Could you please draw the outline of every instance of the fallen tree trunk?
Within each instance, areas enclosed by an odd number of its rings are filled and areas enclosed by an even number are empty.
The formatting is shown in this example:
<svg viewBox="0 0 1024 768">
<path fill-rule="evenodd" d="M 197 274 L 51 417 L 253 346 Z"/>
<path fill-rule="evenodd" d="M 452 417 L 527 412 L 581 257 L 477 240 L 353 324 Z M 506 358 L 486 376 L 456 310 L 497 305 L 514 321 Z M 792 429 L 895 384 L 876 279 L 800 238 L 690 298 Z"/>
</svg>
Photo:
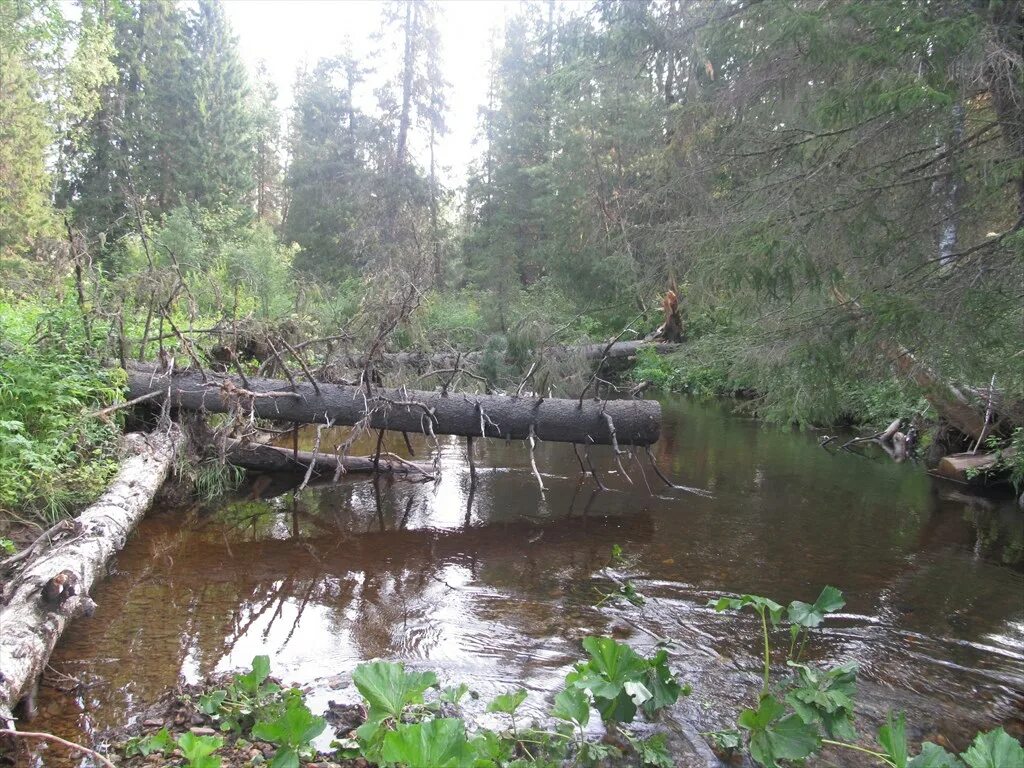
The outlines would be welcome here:
<svg viewBox="0 0 1024 768">
<path fill-rule="evenodd" d="M 638 340 L 616 342 L 610 346 L 606 343 L 575 345 L 559 345 L 547 347 L 540 351 L 539 357 L 558 360 L 578 356 L 589 361 L 598 361 L 602 359 L 627 359 L 635 356 L 641 349 L 650 348 L 659 354 L 666 354 L 679 348 L 679 344 Z M 434 353 L 408 352 L 382 353 L 375 358 L 375 362 L 392 367 L 406 367 L 420 372 L 432 369 L 452 369 L 458 364 L 478 364 L 483 360 L 484 352 L 473 351 L 461 354 L 448 352 Z M 330 360 L 334 364 L 357 369 L 365 368 L 367 361 L 363 354 L 341 354 Z"/>
<path fill-rule="evenodd" d="M 534 436 L 542 440 L 586 444 L 651 445 L 659 439 L 661 410 L 656 400 L 605 401 L 462 394 L 375 388 L 369 394 L 361 387 L 297 381 L 293 390 L 287 381 L 249 377 L 244 385 L 234 377 L 189 372 L 169 374 L 139 367 L 129 371 L 129 400 L 153 394 L 153 402 L 169 400 L 171 406 L 201 412 L 231 412 L 238 408 L 265 419 L 317 424 L 348 425 L 364 424 L 370 428 L 409 432 L 522 439 Z"/>
<path fill-rule="evenodd" d="M 333 475 L 341 466 L 341 473 L 380 473 L 411 476 L 415 478 L 432 478 L 432 467 L 428 464 L 412 462 L 382 455 L 376 463 L 373 457 L 353 456 L 340 457 L 330 453 L 298 451 L 282 447 L 255 443 L 235 443 L 228 448 L 225 457 L 229 463 L 246 468 L 264 471 L 304 471 L 313 463 L 315 471 L 328 472 Z"/>
<path fill-rule="evenodd" d="M 953 454 L 943 457 L 935 469 L 935 473 L 952 480 L 963 483 L 985 482 L 988 471 L 995 470 L 1004 463 L 1011 463 L 1016 453 L 1013 448 L 1001 452 L 981 453 L 965 453 Z"/>
<path fill-rule="evenodd" d="M 0 718 L 10 725 L 14 706 L 33 689 L 55 645 L 71 618 L 89 612 L 95 606 L 87 595 L 93 584 L 105 575 L 106 564 L 110 557 L 122 548 L 131 532 L 145 513 L 172 467 L 175 454 L 183 441 L 182 433 L 175 428 L 172 433 L 128 434 L 124 441 L 125 457 L 116 476 L 103 495 L 75 519 L 71 538 L 58 543 L 27 564 L 5 591 L 3 604 L 0 608 Z"/>
<path fill-rule="evenodd" d="M 975 406 L 960 389 L 939 377 L 931 368 L 917 359 L 909 349 L 890 339 L 880 338 L 876 342 L 878 348 L 897 372 L 913 380 L 922 391 L 925 397 L 943 419 L 962 433 L 980 442 L 991 425 L 986 418 L 984 407 Z M 867 317 L 861 305 L 834 285 L 831 290 L 834 300 L 859 323 L 866 323 Z"/>
</svg>

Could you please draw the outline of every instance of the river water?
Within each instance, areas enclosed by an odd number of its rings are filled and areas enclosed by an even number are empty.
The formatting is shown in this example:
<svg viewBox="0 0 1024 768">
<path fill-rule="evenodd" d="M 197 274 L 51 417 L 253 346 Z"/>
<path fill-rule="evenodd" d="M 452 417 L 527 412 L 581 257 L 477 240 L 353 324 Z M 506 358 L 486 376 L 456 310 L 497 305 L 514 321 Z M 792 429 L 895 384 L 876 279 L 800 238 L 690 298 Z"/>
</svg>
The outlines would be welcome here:
<svg viewBox="0 0 1024 768">
<path fill-rule="evenodd" d="M 809 644 L 810 659 L 860 664 L 859 712 L 868 728 L 890 707 L 907 711 L 911 738 L 943 738 L 960 749 L 975 730 L 1002 724 L 1019 737 L 1024 731 L 1024 520 L 1010 502 L 968 496 L 910 466 L 821 449 L 816 435 L 772 428 L 732 415 L 720 406 L 665 400 L 663 438 L 654 450 L 660 465 L 678 482 L 707 491 L 709 495 L 665 488 L 644 461 L 624 463 L 632 483 L 619 473 L 607 447 L 591 451 L 608 491 L 583 481 L 571 445 L 541 444 L 535 456 L 546 487 L 541 493 L 524 444 L 476 440 L 477 480 L 472 484 L 463 441 L 441 438 L 437 484 L 349 479 L 294 494 L 280 478 L 252 477 L 236 496 L 209 509 L 154 509 L 114 564 L 110 578 L 96 588 L 97 614 L 72 625 L 53 656 L 34 726 L 83 743 L 102 743 L 104 732 L 132 719 L 164 689 L 214 672 L 246 667 L 256 654 L 269 653 L 275 676 L 308 688 L 313 709 L 355 697 L 344 677 L 359 661 L 379 657 L 438 671 L 443 682 L 468 682 L 484 700 L 518 684 L 531 691 L 527 706 L 540 713 L 581 651 L 581 641 L 587 634 L 610 633 L 647 652 L 659 635 L 679 641 L 671 661 L 694 691 L 678 711 L 700 730 L 726 727 L 759 691 L 760 629 L 753 616 L 717 614 L 705 604 L 715 595 L 748 592 L 811 602 L 826 583 L 842 589 L 848 604 Z M 621 546 L 633 563 L 620 571 L 648 598 L 643 608 L 595 603 L 614 585 L 604 572 L 613 543 Z M 42 753 L 38 765 L 59 765 L 55 753 Z M 84 684 L 67 693 L 67 675 Z M 402 438 L 389 435 L 389 448 L 398 451 Z M 343 438 L 324 432 L 324 446 Z M 417 460 L 429 449 L 418 442 Z"/>
</svg>

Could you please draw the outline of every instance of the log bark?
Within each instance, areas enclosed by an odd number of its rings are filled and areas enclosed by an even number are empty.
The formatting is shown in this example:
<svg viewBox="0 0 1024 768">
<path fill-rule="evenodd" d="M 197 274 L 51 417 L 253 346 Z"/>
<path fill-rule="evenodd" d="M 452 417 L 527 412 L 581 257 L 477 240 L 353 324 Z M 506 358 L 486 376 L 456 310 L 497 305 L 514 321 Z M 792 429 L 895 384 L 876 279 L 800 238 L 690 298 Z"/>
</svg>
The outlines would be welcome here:
<svg viewBox="0 0 1024 768">
<path fill-rule="evenodd" d="M 400 389 L 373 389 L 369 397 L 363 388 L 322 383 L 317 390 L 309 382 L 298 382 L 293 391 L 288 381 L 249 377 L 246 387 L 232 377 L 208 374 L 205 381 L 200 375 L 186 371 L 170 374 L 140 367 L 129 371 L 129 400 L 159 391 L 153 402 L 169 399 L 172 406 L 200 412 L 229 412 L 239 407 L 264 419 L 318 424 L 351 425 L 363 423 L 374 429 L 454 435 L 526 439 L 532 430 L 537 438 L 548 441 L 611 445 L 612 437 L 605 414 L 612 417 L 619 445 L 652 445 L 660 436 L 661 408 L 655 400 L 608 401 L 515 397 L 496 395 L 450 394 Z"/>
<path fill-rule="evenodd" d="M 458 363 L 475 365 L 482 361 L 484 352 L 474 351 L 461 354 L 443 352 L 439 353 L 407 352 L 384 353 L 377 356 L 377 363 L 392 367 L 405 367 L 421 372 L 433 369 L 451 369 Z M 576 345 L 558 345 L 544 348 L 538 356 L 559 360 L 578 355 L 589 361 L 599 361 L 604 355 L 607 343 Z M 679 344 L 638 340 L 617 342 L 608 349 L 607 359 L 627 359 L 633 357 L 643 348 L 652 348 L 659 354 L 666 354 L 679 348 Z M 360 354 L 340 354 L 331 360 L 332 364 L 361 370 L 366 364 L 366 357 Z"/>
<path fill-rule="evenodd" d="M 984 481 L 984 472 L 995 468 L 1001 459 L 1010 462 L 1017 453 L 1011 448 L 1000 453 L 962 453 L 948 455 L 942 458 L 935 470 L 936 474 L 961 483 L 975 483 Z"/>
<path fill-rule="evenodd" d="M 295 451 L 283 447 L 254 443 L 238 444 L 228 447 L 226 458 L 229 463 L 246 468 L 267 471 L 291 472 L 304 471 L 315 461 L 314 471 L 323 471 L 333 475 L 340 465 L 344 474 L 351 473 L 381 473 L 408 476 L 412 479 L 432 477 L 432 467 L 428 464 L 397 460 L 382 455 L 376 468 L 372 457 L 354 456 L 339 457 L 330 453 L 319 453 L 315 455 L 310 451 Z"/>
<path fill-rule="evenodd" d="M 145 513 L 172 467 L 175 454 L 184 439 L 176 427 L 172 433 L 128 434 L 124 441 L 124 459 L 116 476 L 103 495 L 76 518 L 73 537 L 60 542 L 30 562 L 5 592 L 5 603 L 0 608 L 0 718 L 10 722 L 12 710 L 22 697 L 32 690 L 58 640 L 71 618 L 93 606 L 87 594 L 94 583 L 105 575 L 106 562 L 123 547 L 129 535 Z M 55 596 L 49 588 L 55 578 L 63 574 L 62 584 L 74 583 L 74 591 Z"/>
</svg>

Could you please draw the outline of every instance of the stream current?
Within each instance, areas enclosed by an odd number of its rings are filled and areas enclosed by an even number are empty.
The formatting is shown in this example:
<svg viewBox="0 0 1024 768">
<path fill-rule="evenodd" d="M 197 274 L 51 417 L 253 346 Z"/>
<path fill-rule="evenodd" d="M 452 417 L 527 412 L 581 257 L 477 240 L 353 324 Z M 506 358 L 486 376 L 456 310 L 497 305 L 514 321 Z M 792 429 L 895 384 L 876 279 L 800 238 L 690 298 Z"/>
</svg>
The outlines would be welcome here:
<svg viewBox="0 0 1024 768">
<path fill-rule="evenodd" d="M 661 467 L 680 483 L 707 490 L 710 497 L 664 487 L 643 460 L 647 484 L 636 462 L 624 462 L 632 483 L 619 473 L 608 447 L 591 451 L 608 491 L 583 480 L 571 445 L 541 444 L 535 456 L 547 490 L 540 491 L 524 444 L 476 440 L 477 480 L 472 483 L 463 440 L 441 437 L 437 484 L 351 477 L 294 493 L 281 477 L 251 476 L 238 493 L 208 509 L 153 509 L 95 591 L 96 615 L 73 623 L 55 651 L 40 696 L 35 728 L 86 744 L 103 744 L 105 733 L 133 719 L 166 688 L 216 672 L 247 667 L 256 654 L 270 654 L 273 675 L 308 689 L 312 708 L 356 698 L 347 676 L 358 662 L 379 657 L 438 672 L 443 684 L 465 682 L 480 693 L 480 706 L 494 695 L 521 684 L 531 692 L 525 708 L 539 715 L 581 652 L 581 639 L 590 634 L 611 634 L 648 653 L 659 635 L 680 641 L 671 663 L 694 693 L 679 705 L 679 714 L 701 731 L 729 727 L 739 709 L 755 703 L 760 683 L 760 627 L 754 615 L 715 614 L 706 601 L 724 593 L 754 592 L 787 604 L 792 598 L 812 602 L 826 583 L 841 588 L 848 604 L 809 643 L 810 659 L 822 662 L 856 661 L 860 666 L 858 714 L 871 729 L 889 708 L 906 711 L 911 739 L 941 738 L 962 750 L 975 730 L 1003 725 L 1019 739 L 1024 731 L 1024 518 L 1010 501 L 981 498 L 931 479 L 920 468 L 820 449 L 815 434 L 775 429 L 730 414 L 720 406 L 665 399 L 663 439 L 653 448 Z M 642 608 L 595 603 L 615 585 L 602 573 L 615 543 L 633 560 L 624 573 L 648 599 Z M 41 746 L 34 765 L 73 765 Z M 388 434 L 388 449 L 401 453 L 402 437 Z M 323 446 L 344 439 L 325 430 Z M 418 461 L 430 451 L 414 440 Z M 83 684 L 68 693 L 67 675 Z"/>
</svg>

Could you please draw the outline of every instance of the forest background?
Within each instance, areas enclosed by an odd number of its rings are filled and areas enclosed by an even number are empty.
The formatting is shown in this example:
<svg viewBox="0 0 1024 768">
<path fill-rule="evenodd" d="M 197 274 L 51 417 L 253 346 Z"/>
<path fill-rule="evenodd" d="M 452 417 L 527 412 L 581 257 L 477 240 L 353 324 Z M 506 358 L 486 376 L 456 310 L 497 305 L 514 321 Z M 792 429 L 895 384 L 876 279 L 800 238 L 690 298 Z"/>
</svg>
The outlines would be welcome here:
<svg viewBox="0 0 1024 768">
<path fill-rule="evenodd" d="M 415 294 L 415 311 L 399 313 L 388 349 L 483 350 L 479 373 L 497 390 L 519 380 L 539 345 L 643 336 L 661 322 L 661 295 L 674 283 L 684 310 L 686 344 L 672 356 L 642 355 L 634 375 L 665 389 L 715 396 L 744 393 L 747 408 L 772 421 L 809 426 L 882 425 L 899 416 L 920 425 L 926 446 L 944 439 L 919 383 L 899 373 L 886 351 L 896 344 L 944 381 L 999 393 L 1004 403 L 1024 398 L 1024 6 L 1001 0 L 688 3 L 681 0 L 601 0 L 569 10 L 552 2 L 523 3 L 494 38 L 486 103 L 479 107 L 478 153 L 459 189 L 446 186 L 435 159 L 452 95 L 439 66 L 439 18 L 459 9 L 421 0 L 381 4 L 379 54 L 359 59 L 343 49 L 298 71 L 286 121 L 265 68 L 247 72 L 221 2 L 154 0 L 6 0 L 0 14 L 0 509 L 55 515 L 98 491 L 114 466 L 117 423 L 82 416 L 121 397 L 122 374 L 110 360 L 215 354 L 183 340 L 216 328 L 296 339 L 334 337 L 354 351 L 376 337 L 406 289 Z M 380 85 L 370 106 L 352 97 L 369 76 Z M 571 377 L 559 380 L 564 394 L 576 395 Z"/>
</svg>

